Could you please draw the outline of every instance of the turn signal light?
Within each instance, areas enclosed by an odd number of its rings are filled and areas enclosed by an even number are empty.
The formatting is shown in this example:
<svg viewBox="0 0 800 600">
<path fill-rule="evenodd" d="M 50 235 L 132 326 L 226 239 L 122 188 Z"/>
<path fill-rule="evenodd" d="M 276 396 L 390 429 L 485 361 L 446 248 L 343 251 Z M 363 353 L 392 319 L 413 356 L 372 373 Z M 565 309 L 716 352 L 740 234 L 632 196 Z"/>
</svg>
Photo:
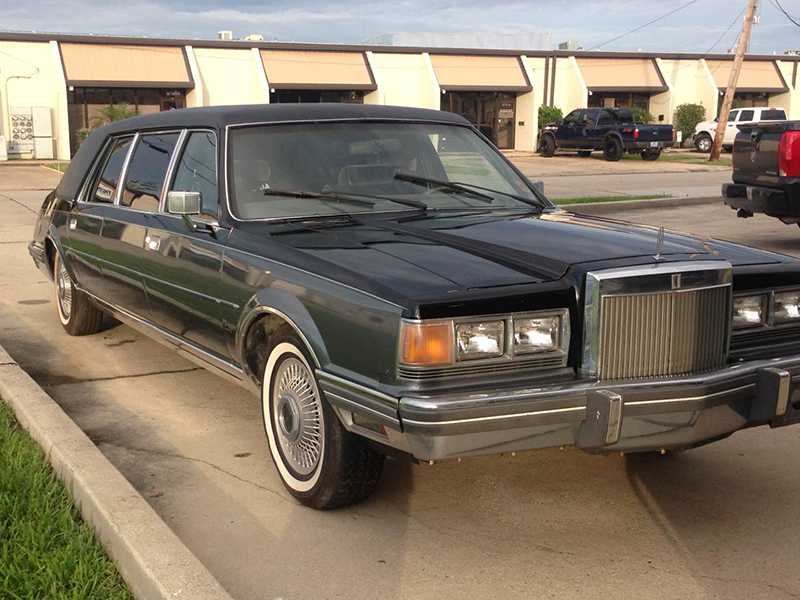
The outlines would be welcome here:
<svg viewBox="0 0 800 600">
<path fill-rule="evenodd" d="M 780 140 L 779 149 L 779 177 L 800 177 L 800 131 L 784 132 Z"/>
<path fill-rule="evenodd" d="M 400 363 L 405 365 L 416 366 L 431 366 L 452 364 L 454 356 L 454 342 L 452 321 L 433 323 L 415 323 L 403 322 L 401 330 Z"/>
</svg>

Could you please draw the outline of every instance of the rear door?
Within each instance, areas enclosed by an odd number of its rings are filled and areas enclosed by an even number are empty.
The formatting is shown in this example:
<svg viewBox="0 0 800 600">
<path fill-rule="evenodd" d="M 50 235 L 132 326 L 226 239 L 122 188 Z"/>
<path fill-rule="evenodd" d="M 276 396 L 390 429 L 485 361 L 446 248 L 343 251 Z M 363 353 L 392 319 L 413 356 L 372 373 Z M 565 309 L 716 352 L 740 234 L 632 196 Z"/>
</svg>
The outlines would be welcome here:
<svg viewBox="0 0 800 600">
<path fill-rule="evenodd" d="M 172 167 L 170 190 L 200 192 L 202 199 L 202 213 L 189 219 L 196 231 L 191 230 L 182 216 L 168 213 L 164 204 L 161 211 L 149 215 L 144 256 L 144 282 L 153 320 L 159 326 L 176 336 L 186 340 L 221 358 L 228 358 L 228 347 L 225 340 L 223 324 L 235 320 L 237 305 L 222 292 L 220 282 L 225 244 L 229 231 L 218 224 L 219 206 L 218 183 L 218 146 L 216 132 L 209 130 L 189 130 L 183 136 L 182 143 Z"/>
<path fill-rule="evenodd" d="M 169 165 L 179 137 L 179 132 L 138 134 L 131 155 L 123 175 L 124 184 L 118 195 L 117 203 L 106 210 L 100 242 L 106 257 L 102 264 L 108 299 L 117 306 L 149 320 L 150 314 L 145 294 L 142 276 L 143 256 L 145 249 L 149 215 L 158 211 Z"/>
<path fill-rule="evenodd" d="M 79 286 L 89 292 L 103 299 L 107 299 L 107 292 L 103 276 L 103 262 L 110 259 L 101 244 L 101 235 L 105 217 L 113 208 L 118 192 L 121 175 L 134 138 L 132 135 L 112 139 L 107 146 L 96 173 L 87 186 L 86 192 L 74 206 L 68 217 L 67 222 L 69 242 L 68 259 Z"/>
</svg>

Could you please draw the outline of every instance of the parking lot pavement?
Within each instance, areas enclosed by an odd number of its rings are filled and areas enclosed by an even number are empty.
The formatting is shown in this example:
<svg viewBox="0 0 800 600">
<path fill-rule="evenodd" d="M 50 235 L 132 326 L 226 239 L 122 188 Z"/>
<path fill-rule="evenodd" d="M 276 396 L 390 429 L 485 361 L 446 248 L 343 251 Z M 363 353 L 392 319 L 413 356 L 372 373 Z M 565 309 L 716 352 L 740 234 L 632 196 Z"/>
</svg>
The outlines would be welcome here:
<svg viewBox="0 0 800 600">
<path fill-rule="evenodd" d="M 746 430 L 714 445 L 675 455 L 593 457 L 572 449 L 557 449 L 420 466 L 388 462 L 377 494 L 357 507 L 322 513 L 298 506 L 283 489 L 268 456 L 257 398 L 196 367 L 128 328 L 109 319 L 103 332 L 82 338 L 68 337 L 56 317 L 51 283 L 32 265 L 26 246 L 43 192 L 0 191 L 0 253 L 0 343 L 54 397 L 228 590 L 237 598 L 506 598 L 798 598 L 800 587 L 795 558 L 800 555 L 800 520 L 797 515 L 800 480 L 796 464 L 800 449 L 800 428 Z M 628 218 L 724 237 L 800 255 L 800 230 L 763 218 L 740 221 L 728 208 L 711 205 L 629 213 Z"/>
</svg>

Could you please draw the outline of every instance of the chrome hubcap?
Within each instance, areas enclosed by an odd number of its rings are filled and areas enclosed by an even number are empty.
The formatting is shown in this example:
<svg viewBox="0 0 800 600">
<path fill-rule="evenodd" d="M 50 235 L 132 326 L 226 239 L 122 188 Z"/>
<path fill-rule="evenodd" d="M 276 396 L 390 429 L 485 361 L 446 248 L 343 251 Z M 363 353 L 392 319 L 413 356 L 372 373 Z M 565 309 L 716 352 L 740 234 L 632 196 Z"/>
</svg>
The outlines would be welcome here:
<svg viewBox="0 0 800 600">
<path fill-rule="evenodd" d="M 285 458 L 291 468 L 301 475 L 309 475 L 315 470 L 320 458 L 323 440 L 323 431 L 321 425 L 321 404 L 313 383 L 312 375 L 301 361 L 295 358 L 286 358 L 279 367 L 275 375 L 275 382 L 273 390 L 273 420 L 276 425 L 277 437 Z"/>
<path fill-rule="evenodd" d="M 709 150 L 711 146 L 711 144 L 710 140 L 704 138 L 704 139 L 700 141 L 700 145 L 702 150 L 705 151 Z"/>
<path fill-rule="evenodd" d="M 72 282 L 70 277 L 63 264 L 64 263 L 60 263 L 56 282 L 58 299 L 61 311 L 64 318 L 68 319 L 71 313 L 72 297 Z"/>
</svg>

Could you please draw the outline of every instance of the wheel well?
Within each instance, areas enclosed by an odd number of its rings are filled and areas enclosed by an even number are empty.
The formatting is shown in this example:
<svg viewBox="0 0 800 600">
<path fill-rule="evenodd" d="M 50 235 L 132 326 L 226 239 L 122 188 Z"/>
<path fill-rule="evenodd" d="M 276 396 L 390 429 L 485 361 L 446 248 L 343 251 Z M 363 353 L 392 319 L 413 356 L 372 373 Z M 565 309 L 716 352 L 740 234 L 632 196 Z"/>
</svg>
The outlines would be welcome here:
<svg viewBox="0 0 800 600">
<path fill-rule="evenodd" d="M 268 357 L 268 351 L 271 341 L 280 330 L 284 328 L 294 333 L 294 328 L 283 318 L 275 314 L 265 313 L 250 324 L 244 338 L 243 351 L 243 357 L 244 367 L 249 376 L 261 386 L 263 373 Z"/>
<path fill-rule="evenodd" d="M 54 270 L 56 249 L 55 245 L 51 239 L 48 236 L 45 240 L 45 255 L 50 274 L 52 274 Z"/>
</svg>

